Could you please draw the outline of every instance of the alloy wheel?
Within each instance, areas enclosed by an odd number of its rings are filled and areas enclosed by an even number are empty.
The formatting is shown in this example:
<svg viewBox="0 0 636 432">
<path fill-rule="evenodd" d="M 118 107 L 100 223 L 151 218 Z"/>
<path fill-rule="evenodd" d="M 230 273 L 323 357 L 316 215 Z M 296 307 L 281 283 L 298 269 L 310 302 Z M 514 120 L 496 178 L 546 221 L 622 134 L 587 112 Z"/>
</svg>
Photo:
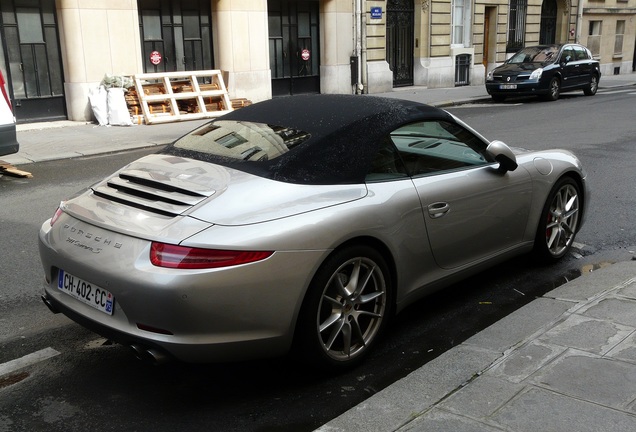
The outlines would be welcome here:
<svg viewBox="0 0 636 432">
<path fill-rule="evenodd" d="M 596 93 L 598 86 L 598 80 L 595 75 L 591 79 L 590 88 L 591 86 L 591 91 L 594 93 Z"/>
<path fill-rule="evenodd" d="M 598 78 L 595 74 L 591 76 L 589 85 L 585 88 L 584 89 L 584 94 L 588 96 L 592 96 L 596 94 L 598 90 L 598 82 L 599 84 Z"/>
<path fill-rule="evenodd" d="M 387 311 L 387 288 L 385 278 L 380 266 L 370 258 L 364 257 L 356 257 L 343 262 L 332 275 L 323 290 L 317 313 L 317 330 L 324 353 L 334 361 L 345 361 L 350 360 L 363 353 L 378 333 Z"/>
<path fill-rule="evenodd" d="M 572 243 L 578 227 L 579 218 L 580 202 L 577 189 L 571 183 L 566 183 L 559 188 L 552 200 L 547 216 L 545 235 L 546 246 L 551 255 L 557 257 L 565 253 Z"/>
<path fill-rule="evenodd" d="M 550 100 L 555 101 L 559 98 L 560 94 L 560 84 L 558 79 L 554 77 L 550 83 L 550 87 L 549 92 L 550 90 L 549 98 Z"/>
</svg>

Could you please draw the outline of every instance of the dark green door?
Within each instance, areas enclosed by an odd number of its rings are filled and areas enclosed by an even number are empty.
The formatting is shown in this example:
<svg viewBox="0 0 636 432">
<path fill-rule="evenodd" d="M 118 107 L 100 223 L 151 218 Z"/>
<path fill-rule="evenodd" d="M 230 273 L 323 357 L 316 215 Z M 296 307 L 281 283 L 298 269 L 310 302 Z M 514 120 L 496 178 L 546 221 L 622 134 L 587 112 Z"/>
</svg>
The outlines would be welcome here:
<svg viewBox="0 0 636 432">
<path fill-rule="evenodd" d="M 554 44 L 556 39 L 557 3 L 556 5 L 556 0 L 544 0 L 541 10 L 540 36 L 539 43 L 542 44 Z"/>
<path fill-rule="evenodd" d="M 280 96 L 307 93 L 320 93 L 320 78 L 319 71 L 320 63 L 319 40 L 319 1 L 312 1 L 268 0 L 269 49 L 273 96 Z"/>
<path fill-rule="evenodd" d="M 204 70 L 213 69 L 212 41 L 211 31 L 210 1 L 198 0 L 139 0 L 138 7 L 144 69 L 145 73 Z"/>
<path fill-rule="evenodd" d="M 397 87 L 413 85 L 414 45 L 414 11 L 413 0 L 388 0 L 386 16 L 387 21 L 386 28 L 386 59 L 393 74 L 393 86 Z"/>
</svg>

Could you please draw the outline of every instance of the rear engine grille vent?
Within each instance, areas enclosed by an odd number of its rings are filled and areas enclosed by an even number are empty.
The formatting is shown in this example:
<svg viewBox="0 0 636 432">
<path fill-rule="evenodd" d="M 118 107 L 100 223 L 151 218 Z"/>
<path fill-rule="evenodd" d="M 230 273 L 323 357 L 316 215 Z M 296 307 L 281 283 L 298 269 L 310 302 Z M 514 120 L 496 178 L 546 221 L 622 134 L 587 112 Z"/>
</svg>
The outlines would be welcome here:
<svg viewBox="0 0 636 432">
<path fill-rule="evenodd" d="M 107 182 L 93 189 L 95 195 L 123 204 L 155 213 L 168 216 L 177 216 L 212 195 L 216 191 L 203 188 L 200 184 L 166 176 L 160 179 L 152 178 L 158 176 L 144 171 L 131 170 L 121 172 L 119 176 L 111 178 Z"/>
</svg>

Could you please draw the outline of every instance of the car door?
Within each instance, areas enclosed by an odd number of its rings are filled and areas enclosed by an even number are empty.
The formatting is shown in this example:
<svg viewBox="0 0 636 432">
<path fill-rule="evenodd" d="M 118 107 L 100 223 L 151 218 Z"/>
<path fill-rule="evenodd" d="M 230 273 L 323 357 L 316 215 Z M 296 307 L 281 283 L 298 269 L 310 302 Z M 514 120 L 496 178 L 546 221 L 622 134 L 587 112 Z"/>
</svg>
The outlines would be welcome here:
<svg viewBox="0 0 636 432">
<path fill-rule="evenodd" d="M 562 88 L 566 89 L 578 86 L 581 82 L 580 69 L 580 62 L 576 61 L 575 53 L 573 47 L 568 45 L 563 50 L 559 61 L 562 69 Z"/>
<path fill-rule="evenodd" d="M 497 169 L 498 163 L 488 160 L 484 150 L 487 144 L 462 126 L 448 121 L 437 120 L 414 123 L 398 129 L 391 136 L 411 176 L 419 196 L 430 244 L 436 263 L 442 268 L 453 269 L 490 257 L 515 247 L 522 241 L 526 228 L 528 211 L 531 199 L 531 183 L 529 175 L 523 168 L 504 173 Z"/>
<path fill-rule="evenodd" d="M 573 48 L 575 55 L 576 61 L 578 65 L 578 70 L 579 76 L 578 85 L 581 86 L 587 85 L 591 81 L 591 77 L 593 72 L 592 60 L 588 54 L 587 50 L 581 46 L 574 46 Z"/>
</svg>

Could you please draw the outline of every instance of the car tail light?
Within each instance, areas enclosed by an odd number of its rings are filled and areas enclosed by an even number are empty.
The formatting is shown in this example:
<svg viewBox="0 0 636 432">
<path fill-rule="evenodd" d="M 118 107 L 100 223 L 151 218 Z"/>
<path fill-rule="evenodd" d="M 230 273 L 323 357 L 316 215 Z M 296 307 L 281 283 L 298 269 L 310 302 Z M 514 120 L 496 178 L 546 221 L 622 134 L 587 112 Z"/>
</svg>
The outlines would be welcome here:
<svg viewBox="0 0 636 432">
<path fill-rule="evenodd" d="M 62 207 L 64 203 L 62 201 L 56 210 L 50 221 L 50 225 L 53 226 L 54 224 L 59 218 L 62 214 L 63 212 Z"/>
<path fill-rule="evenodd" d="M 204 269 L 225 267 L 232 266 L 254 262 L 266 259 L 273 254 L 273 251 L 239 251 L 196 248 L 153 242 L 151 246 L 150 259 L 152 264 L 159 267 L 186 269 Z"/>
<path fill-rule="evenodd" d="M 5 87 L 6 82 L 4 77 L 2 73 L 2 71 L 0 71 L 0 91 L 2 94 L 9 108 L 12 110 L 12 106 L 11 101 Z"/>
</svg>

